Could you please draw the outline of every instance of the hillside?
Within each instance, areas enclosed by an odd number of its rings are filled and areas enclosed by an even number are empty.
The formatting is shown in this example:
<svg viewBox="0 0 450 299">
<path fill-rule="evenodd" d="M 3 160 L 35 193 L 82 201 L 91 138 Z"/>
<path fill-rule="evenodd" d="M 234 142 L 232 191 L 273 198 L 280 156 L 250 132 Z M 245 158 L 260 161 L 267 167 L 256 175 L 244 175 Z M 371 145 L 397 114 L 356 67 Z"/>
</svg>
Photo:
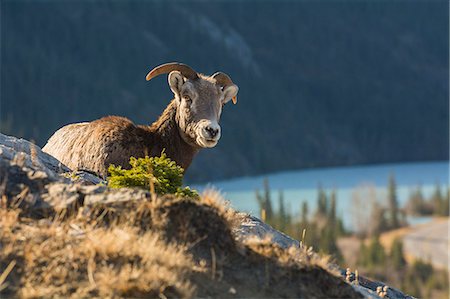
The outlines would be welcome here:
<svg viewBox="0 0 450 299">
<path fill-rule="evenodd" d="M 15 266 L 4 285 L 0 280 L 0 296 L 25 298 L 46 297 L 96 297 L 134 298 L 138 297 L 187 298 L 200 297 L 259 298 L 263 297 L 308 298 L 362 298 L 359 294 L 336 273 L 327 269 L 327 261 L 301 250 L 285 250 L 269 242 L 256 242 L 234 243 L 225 211 L 214 203 L 215 197 L 203 197 L 201 202 L 183 200 L 167 197 L 151 202 L 140 196 L 130 196 L 130 192 L 121 192 L 129 201 L 113 202 L 110 195 L 109 200 L 99 201 L 94 205 L 90 202 L 80 209 L 81 215 L 66 216 L 73 212 L 70 208 L 48 218 L 35 220 L 24 211 L 12 208 L 10 203 L 0 207 L 0 241 L 3 249 L 0 254 L 0 268 L 3 272 L 9 264 Z M 55 202 L 65 194 L 61 193 L 52 198 Z M 95 195 L 87 194 L 91 200 Z"/>
<path fill-rule="evenodd" d="M 210 190 L 194 197 L 182 197 L 171 194 L 160 195 L 141 188 L 110 188 L 94 176 L 81 172 L 72 172 L 54 158 L 42 152 L 40 148 L 27 141 L 0 134 L 0 233 L 0 296 L 25 298 L 46 297 L 112 297 L 116 298 L 131 297 L 191 298 L 195 297 L 270 298 L 372 298 L 414 299 L 381 282 L 373 281 L 350 271 L 339 269 L 328 256 L 315 253 L 313 248 L 278 231 L 255 217 L 236 211 L 229 207 L 218 192 Z"/>
<path fill-rule="evenodd" d="M 122 298 L 150 297 L 173 298 L 213 297 L 248 298 L 272 297 L 361 298 L 359 293 L 341 277 L 335 266 L 305 246 L 285 247 L 273 242 L 271 237 L 257 236 L 242 228 L 247 216 L 227 207 L 218 192 L 203 193 L 198 199 L 177 197 L 173 195 L 158 196 L 145 190 L 128 188 L 113 189 L 73 176 L 59 175 L 65 168 L 54 168 L 57 161 L 41 152 L 39 148 L 25 149 L 30 144 L 0 134 L 0 179 L 3 183 L 0 199 L 0 298 L 69 297 Z M 241 227 L 242 231 L 236 236 L 235 230 Z M 24 152 L 15 150 L 21 145 Z"/>
<path fill-rule="evenodd" d="M 278 2 L 234 1 L 206 2 L 135 1 L 109 2 L 1 1 L 1 90 L 0 131 L 35 140 L 41 146 L 56 129 L 67 123 L 90 120 L 106 115 L 115 114 L 127 116 L 137 123 L 150 123 L 159 115 L 172 96 L 164 77 L 148 83 L 144 78 L 150 68 L 166 61 L 182 61 L 207 74 L 219 70 L 229 73 L 240 88 L 238 106 L 226 106 L 222 119 L 223 137 L 216 149 L 202 151 L 187 174 L 189 181 L 200 181 L 269 172 L 279 170 L 325 166 L 448 159 L 448 1 L 297 1 Z"/>
</svg>

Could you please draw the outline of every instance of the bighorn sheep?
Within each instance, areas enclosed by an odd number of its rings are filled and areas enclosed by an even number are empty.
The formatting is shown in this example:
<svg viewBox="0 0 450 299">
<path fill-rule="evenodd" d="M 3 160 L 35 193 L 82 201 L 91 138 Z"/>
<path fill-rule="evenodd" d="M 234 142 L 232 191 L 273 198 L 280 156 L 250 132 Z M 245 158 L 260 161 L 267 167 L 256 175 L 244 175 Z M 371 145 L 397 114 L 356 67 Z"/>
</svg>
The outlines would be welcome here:
<svg viewBox="0 0 450 299">
<path fill-rule="evenodd" d="M 58 159 L 72 170 L 87 170 L 98 174 L 103 177 L 107 177 L 107 170 L 110 164 L 120 165 L 125 168 L 129 167 L 129 157 L 158 156 L 164 150 L 167 155 L 179 165 L 185 169 L 189 167 L 195 154 L 202 148 L 215 147 L 221 135 L 221 129 L 219 123 L 223 105 L 231 99 L 235 105 L 237 100 L 238 87 L 233 83 L 229 76 L 221 72 L 208 76 L 198 73 L 188 66 L 180 63 L 168 63 L 156 67 L 147 74 L 146 79 L 148 81 L 161 74 L 169 73 L 168 82 L 171 89 L 174 94 L 174 98 L 166 108 L 158 120 L 149 126 L 143 125 L 136 125 L 127 118 L 115 116 L 109 116 L 90 122 L 69 124 L 56 131 L 43 148 L 44 151 Z"/>
</svg>

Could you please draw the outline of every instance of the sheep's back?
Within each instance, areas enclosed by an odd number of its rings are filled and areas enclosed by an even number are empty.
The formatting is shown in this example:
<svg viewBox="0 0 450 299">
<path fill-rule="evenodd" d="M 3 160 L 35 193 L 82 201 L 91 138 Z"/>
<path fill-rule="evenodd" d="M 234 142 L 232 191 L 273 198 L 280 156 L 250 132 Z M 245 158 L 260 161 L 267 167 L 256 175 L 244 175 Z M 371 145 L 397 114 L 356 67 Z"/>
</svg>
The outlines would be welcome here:
<svg viewBox="0 0 450 299">
<path fill-rule="evenodd" d="M 129 156 L 143 156 L 145 151 L 144 146 L 149 142 L 147 134 L 143 129 L 136 126 L 129 120 L 123 117 L 109 116 L 92 122 L 72 124 L 63 127 L 55 132 L 44 147 L 43 150 L 56 158 L 73 170 L 86 170 L 94 172 L 106 178 L 108 168 L 110 164 L 120 165 L 125 168 L 128 167 Z"/>
</svg>

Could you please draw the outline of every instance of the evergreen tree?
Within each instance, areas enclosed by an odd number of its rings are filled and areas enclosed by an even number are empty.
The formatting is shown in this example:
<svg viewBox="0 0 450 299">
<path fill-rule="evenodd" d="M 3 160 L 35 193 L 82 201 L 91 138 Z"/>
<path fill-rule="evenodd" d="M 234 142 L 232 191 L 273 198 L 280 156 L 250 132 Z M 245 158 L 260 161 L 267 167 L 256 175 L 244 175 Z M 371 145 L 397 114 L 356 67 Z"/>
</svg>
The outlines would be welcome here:
<svg viewBox="0 0 450 299">
<path fill-rule="evenodd" d="M 284 201 L 284 198 L 283 193 L 280 189 L 279 194 L 279 203 L 278 201 L 279 207 L 278 212 L 276 216 L 277 220 L 277 222 L 279 225 L 278 229 L 284 232 L 287 232 L 287 228 L 290 223 L 290 220 L 286 212 Z"/>
<path fill-rule="evenodd" d="M 308 212 L 309 212 L 307 200 L 302 203 L 301 214 L 301 225 L 306 227 L 306 225 L 308 222 Z"/>
<path fill-rule="evenodd" d="M 368 254 L 367 247 L 365 244 L 363 238 L 360 242 L 359 255 L 358 254 L 357 264 L 361 266 L 368 266 Z"/>
<path fill-rule="evenodd" d="M 345 234 L 345 230 L 342 219 L 337 216 L 336 206 L 337 208 L 337 195 L 336 190 L 333 189 L 330 196 L 329 214 L 328 225 L 330 225 L 334 227 L 334 233 L 336 238 Z"/>
<path fill-rule="evenodd" d="M 273 218 L 273 212 L 271 198 L 269 182 L 267 178 L 265 178 L 263 183 L 264 189 L 262 196 L 259 191 L 260 190 L 256 190 L 256 198 L 261 211 L 264 210 L 266 219 L 264 220 L 267 222 L 271 222 Z"/>
<path fill-rule="evenodd" d="M 420 184 L 411 194 L 408 200 L 407 207 L 407 209 L 411 214 L 416 215 L 427 215 L 432 213 L 433 212 L 430 208 L 425 201 Z"/>
<path fill-rule="evenodd" d="M 378 236 L 373 236 L 368 246 L 365 245 L 364 240 L 361 240 L 359 253 L 358 260 L 358 264 L 369 269 L 375 269 L 381 267 L 379 266 L 384 266 L 386 259 L 386 255 L 384 249 L 379 240 Z"/>
<path fill-rule="evenodd" d="M 335 226 L 336 222 L 336 192 L 334 189 L 331 193 L 330 200 L 329 217 L 329 221 L 332 226 Z"/>
<path fill-rule="evenodd" d="M 402 269 L 406 264 L 406 261 L 403 254 L 403 244 L 401 240 L 397 238 L 398 239 L 395 239 L 392 245 L 391 250 L 390 256 L 391 262 L 395 269 L 398 270 Z"/>
<path fill-rule="evenodd" d="M 386 255 L 383 247 L 379 240 L 379 236 L 373 236 L 370 244 L 367 250 L 367 259 L 368 257 L 367 265 L 370 269 L 371 266 L 372 268 L 377 266 L 384 265 L 386 259 Z"/>
<path fill-rule="evenodd" d="M 326 216 L 327 214 L 327 197 L 325 192 L 321 184 L 318 187 L 318 191 L 317 210 L 317 214 L 321 216 Z"/>
<path fill-rule="evenodd" d="M 411 271 L 416 275 L 413 275 L 417 277 L 423 282 L 425 282 L 429 279 L 433 273 L 433 267 L 430 262 L 424 261 L 419 259 L 414 261 Z"/>
<path fill-rule="evenodd" d="M 385 210 L 379 203 L 375 202 L 374 202 L 372 207 L 372 211 L 370 229 L 370 234 L 373 236 L 377 236 L 383 232 L 389 229 L 389 225 L 385 215 Z"/>
<path fill-rule="evenodd" d="M 442 195 L 441 188 L 439 183 L 436 183 L 435 189 L 431 199 L 431 203 L 433 208 L 433 214 L 436 215 L 445 216 L 446 213 L 445 208 L 445 200 L 443 196 Z"/>
<path fill-rule="evenodd" d="M 341 217 L 337 217 L 336 220 L 336 236 L 339 237 L 344 235 L 348 233 L 347 232 L 344 226 L 343 219 Z"/>
<path fill-rule="evenodd" d="M 446 197 L 444 201 L 444 207 L 443 205 L 444 214 L 445 216 L 449 216 L 450 214 L 450 187 L 447 191 Z"/>
<path fill-rule="evenodd" d="M 391 174 L 389 178 L 388 189 L 388 200 L 389 212 L 388 210 L 389 216 L 389 227 L 392 229 L 398 228 L 400 225 L 398 217 L 398 206 L 396 184 L 395 178 L 393 174 Z"/>
<path fill-rule="evenodd" d="M 273 211 L 271 197 L 271 192 L 269 184 L 269 181 L 266 177 L 264 180 L 264 191 L 265 201 L 266 205 L 265 206 L 266 214 L 268 219 L 272 219 L 273 217 Z"/>
<path fill-rule="evenodd" d="M 311 241 L 310 237 L 309 239 L 311 232 L 312 234 L 312 226 L 313 225 L 308 222 L 308 216 L 309 210 L 307 201 L 303 201 L 301 208 L 300 221 L 298 225 L 297 231 L 298 239 L 306 242 L 306 240 Z M 303 230 L 307 230 L 306 236 L 303 236 Z M 312 243 L 307 243 L 310 244 Z"/>
<path fill-rule="evenodd" d="M 338 247 L 337 248 L 336 240 L 335 227 L 331 226 L 325 226 L 322 230 L 320 235 L 319 246 L 319 250 L 325 253 L 332 255 L 338 261 L 342 261 L 343 259 L 342 255 Z"/>
</svg>

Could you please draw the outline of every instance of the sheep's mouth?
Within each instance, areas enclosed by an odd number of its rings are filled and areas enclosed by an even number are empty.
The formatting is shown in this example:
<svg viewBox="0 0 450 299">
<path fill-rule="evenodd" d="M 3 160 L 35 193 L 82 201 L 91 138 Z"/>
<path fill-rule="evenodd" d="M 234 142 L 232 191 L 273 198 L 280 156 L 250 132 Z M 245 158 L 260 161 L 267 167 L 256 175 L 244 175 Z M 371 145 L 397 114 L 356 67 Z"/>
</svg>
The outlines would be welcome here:
<svg viewBox="0 0 450 299">
<path fill-rule="evenodd" d="M 200 137 L 198 137 L 197 140 L 197 144 L 202 147 L 205 148 L 210 148 L 215 146 L 216 145 L 217 145 L 219 139 L 215 139 Z"/>
</svg>

